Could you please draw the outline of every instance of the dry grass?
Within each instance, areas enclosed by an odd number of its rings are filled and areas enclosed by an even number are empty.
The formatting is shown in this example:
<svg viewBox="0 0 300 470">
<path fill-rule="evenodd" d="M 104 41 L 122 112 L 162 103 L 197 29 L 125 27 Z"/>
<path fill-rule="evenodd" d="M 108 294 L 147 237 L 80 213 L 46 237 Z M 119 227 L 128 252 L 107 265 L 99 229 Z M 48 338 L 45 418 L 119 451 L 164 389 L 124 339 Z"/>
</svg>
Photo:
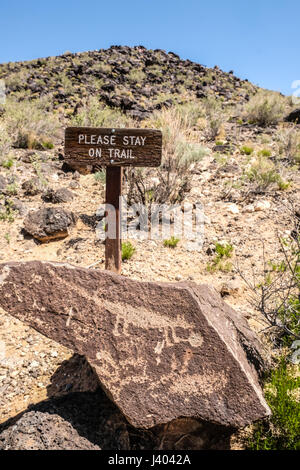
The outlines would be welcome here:
<svg viewBox="0 0 300 470">
<path fill-rule="evenodd" d="M 53 141 L 58 135 L 60 125 L 56 116 L 51 112 L 51 108 L 49 104 L 46 100 L 32 101 L 23 101 L 19 102 L 12 100 L 7 100 L 5 107 L 5 114 L 2 123 L 5 127 L 7 134 L 11 140 L 13 146 L 19 148 L 27 148 L 42 149 L 51 145 Z"/>
<path fill-rule="evenodd" d="M 278 124 L 279 121 L 283 119 L 288 104 L 286 98 L 282 96 L 277 93 L 265 91 L 260 91 L 250 99 L 250 100 L 244 107 L 242 113 L 242 117 L 247 121 L 258 125 L 264 127 L 272 125 Z"/>
</svg>

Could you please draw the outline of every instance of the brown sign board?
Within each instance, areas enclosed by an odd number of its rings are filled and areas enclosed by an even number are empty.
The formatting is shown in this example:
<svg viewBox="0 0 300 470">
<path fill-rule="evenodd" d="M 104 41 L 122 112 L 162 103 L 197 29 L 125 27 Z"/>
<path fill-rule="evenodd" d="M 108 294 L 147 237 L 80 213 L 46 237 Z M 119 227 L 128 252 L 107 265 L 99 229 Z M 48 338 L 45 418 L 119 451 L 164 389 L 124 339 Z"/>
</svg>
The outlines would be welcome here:
<svg viewBox="0 0 300 470">
<path fill-rule="evenodd" d="M 162 135 L 161 131 L 153 129 L 125 129 L 78 127 L 68 127 L 65 131 L 65 160 L 71 167 L 88 171 L 92 171 L 93 167 L 106 166 L 125 166 L 148 167 L 157 167 L 161 165 L 162 151 Z"/>
</svg>

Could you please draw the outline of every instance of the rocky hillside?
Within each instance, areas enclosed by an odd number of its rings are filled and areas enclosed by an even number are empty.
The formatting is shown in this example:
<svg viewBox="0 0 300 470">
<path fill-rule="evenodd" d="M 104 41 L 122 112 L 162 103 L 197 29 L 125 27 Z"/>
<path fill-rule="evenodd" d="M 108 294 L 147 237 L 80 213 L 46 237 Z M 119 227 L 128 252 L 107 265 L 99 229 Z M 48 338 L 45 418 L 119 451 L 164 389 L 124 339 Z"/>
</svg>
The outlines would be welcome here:
<svg viewBox="0 0 300 470">
<path fill-rule="evenodd" d="M 76 110 L 90 96 L 95 96 L 106 105 L 120 109 L 137 119 L 143 119 L 156 109 L 190 100 L 202 99 L 212 94 L 227 103 L 246 101 L 258 89 L 246 80 L 242 80 L 234 76 L 233 72 L 225 73 L 217 67 L 211 69 L 188 60 L 181 60 L 179 56 L 171 52 L 167 53 L 162 50 L 148 50 L 141 46 L 132 48 L 124 46 L 112 46 L 111 49 L 72 54 L 68 52 L 58 57 L 50 57 L 27 62 L 0 64 L 0 79 L 5 79 L 8 96 L 14 97 L 20 100 L 27 98 L 34 99 L 50 94 L 55 108 L 63 107 L 70 112 Z"/>
</svg>

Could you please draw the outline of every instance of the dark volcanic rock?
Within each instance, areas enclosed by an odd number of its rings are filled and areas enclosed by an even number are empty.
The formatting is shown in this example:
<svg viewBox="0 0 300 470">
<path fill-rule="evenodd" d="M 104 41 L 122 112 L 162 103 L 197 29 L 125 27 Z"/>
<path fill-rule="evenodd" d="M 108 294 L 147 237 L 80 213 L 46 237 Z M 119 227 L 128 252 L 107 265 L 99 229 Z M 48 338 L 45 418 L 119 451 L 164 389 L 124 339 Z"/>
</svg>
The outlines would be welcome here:
<svg viewBox="0 0 300 470">
<path fill-rule="evenodd" d="M 69 202 L 73 200 L 74 196 L 72 192 L 66 188 L 60 188 L 56 190 L 50 189 L 49 189 L 42 195 L 42 199 L 46 202 L 55 203 L 64 203 Z"/>
<path fill-rule="evenodd" d="M 37 177 L 33 177 L 35 178 L 32 178 L 23 182 L 22 186 L 23 192 L 24 190 L 24 195 L 33 196 L 34 196 L 42 192 L 44 188 L 39 178 Z"/>
<path fill-rule="evenodd" d="M 20 200 L 16 198 L 12 198 L 14 199 L 10 199 L 10 201 L 11 209 L 18 212 L 20 215 L 21 216 L 25 216 L 28 212 L 28 210 L 25 204 Z"/>
<path fill-rule="evenodd" d="M 17 423 L 6 430 L 0 436 L 0 450 L 100 450 L 99 446 L 94 445 L 85 438 L 81 436 L 71 424 L 60 416 L 54 413 L 35 411 L 30 411 L 22 416 Z"/>
<path fill-rule="evenodd" d="M 112 402 L 105 395 L 101 389 L 97 389 L 94 393 L 89 392 L 69 394 L 59 398 L 52 398 L 47 401 L 30 407 L 21 417 L 10 420 L 0 426 L 0 450 L 134 450 L 150 450 L 154 449 L 171 450 L 226 449 L 230 448 L 229 438 L 234 430 L 192 419 L 181 418 L 170 423 L 147 430 L 133 428 Z"/>
<path fill-rule="evenodd" d="M 299 109 L 294 110 L 287 116 L 286 116 L 285 120 L 289 122 L 292 122 L 300 124 L 300 108 L 297 108 Z"/>
<path fill-rule="evenodd" d="M 161 283 L 139 282 L 105 271 L 91 270 L 58 263 L 36 262 L 0 264 L 0 307 L 46 336 L 86 356 L 96 373 L 103 388 L 132 425 L 141 428 L 149 428 L 181 418 L 197 419 L 228 427 L 244 426 L 269 414 L 259 383 L 257 371 L 261 372 L 263 368 L 259 342 L 244 320 L 224 302 L 216 291 L 206 285 L 197 285 L 193 283 Z"/>
<path fill-rule="evenodd" d="M 96 214 L 92 215 L 82 214 L 79 216 L 83 223 L 93 229 L 97 229 L 96 228 L 99 222 L 103 219 L 104 215 L 105 214 L 101 215 Z"/>
<path fill-rule="evenodd" d="M 24 230 L 35 238 L 42 242 L 47 242 L 51 240 L 64 238 L 69 235 L 69 228 L 76 223 L 76 216 L 71 212 L 66 211 L 61 208 L 54 208 L 45 208 L 29 212 L 24 221 Z"/>
</svg>

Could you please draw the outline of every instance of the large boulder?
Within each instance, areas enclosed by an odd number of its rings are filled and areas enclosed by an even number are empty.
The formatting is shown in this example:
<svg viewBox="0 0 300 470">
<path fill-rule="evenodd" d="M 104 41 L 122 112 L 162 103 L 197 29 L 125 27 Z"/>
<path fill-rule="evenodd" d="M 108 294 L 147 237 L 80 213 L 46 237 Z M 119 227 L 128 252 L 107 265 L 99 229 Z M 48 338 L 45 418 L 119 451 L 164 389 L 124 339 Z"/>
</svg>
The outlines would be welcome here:
<svg viewBox="0 0 300 470">
<path fill-rule="evenodd" d="M 243 318 L 239 317 L 210 286 L 191 283 L 167 283 L 139 282 L 109 272 L 75 267 L 67 264 L 34 261 L 21 263 L 9 263 L 0 265 L 0 308 L 29 325 L 46 336 L 87 357 L 98 377 L 102 387 L 132 425 L 144 429 L 170 422 L 178 418 L 191 418 L 229 427 L 241 427 L 270 414 L 259 384 L 258 374 L 263 368 L 259 342 Z"/>
<path fill-rule="evenodd" d="M 49 208 L 45 208 L 29 212 L 24 221 L 24 230 L 38 240 L 42 242 L 47 242 L 51 240 L 59 239 L 67 237 L 69 234 L 69 228 L 73 226 L 76 222 L 76 216 L 71 212 L 69 212 L 61 208 L 55 208 L 51 207 Z"/>
<path fill-rule="evenodd" d="M 292 122 L 300 124 L 300 108 L 294 110 L 287 116 L 286 116 L 285 120 L 288 122 Z"/>
<path fill-rule="evenodd" d="M 39 411 L 31 411 L 23 415 L 14 426 L 10 427 L 0 434 L 0 450 L 101 450 L 101 448 L 80 435 L 76 429 L 66 419 L 56 414 L 52 412 L 48 413 L 43 413 Z"/>
<path fill-rule="evenodd" d="M 60 188 L 56 190 L 49 188 L 42 196 L 42 198 L 45 202 L 49 202 L 54 204 L 71 202 L 73 200 L 74 196 L 72 192 L 66 188 Z"/>
</svg>

